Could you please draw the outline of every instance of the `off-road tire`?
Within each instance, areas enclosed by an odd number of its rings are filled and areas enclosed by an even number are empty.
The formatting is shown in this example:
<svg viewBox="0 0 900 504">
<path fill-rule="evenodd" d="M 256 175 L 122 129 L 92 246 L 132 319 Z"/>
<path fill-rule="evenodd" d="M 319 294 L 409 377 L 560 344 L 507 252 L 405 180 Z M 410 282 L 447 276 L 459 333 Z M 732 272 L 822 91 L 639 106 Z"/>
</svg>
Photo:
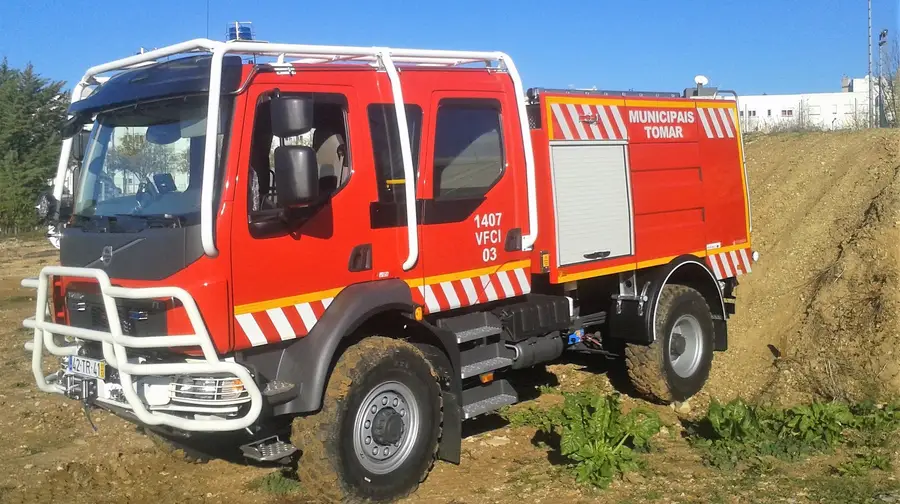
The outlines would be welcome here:
<svg viewBox="0 0 900 504">
<path fill-rule="evenodd" d="M 659 298 L 656 316 L 656 341 L 649 345 L 629 344 L 625 348 L 626 366 L 631 383 L 638 392 L 649 399 L 666 403 L 685 400 L 697 393 L 703 386 L 708 378 L 712 362 L 714 328 L 710 309 L 704 297 L 696 290 L 688 286 L 671 284 L 664 286 Z M 672 367 L 668 348 L 672 327 L 678 318 L 685 314 L 693 315 L 699 323 L 702 333 L 702 343 L 699 366 L 689 377 L 678 376 Z"/>
<path fill-rule="evenodd" d="M 374 336 L 365 339 L 345 351 L 335 365 L 326 389 L 321 410 L 317 414 L 296 418 L 293 423 L 291 440 L 301 451 L 298 467 L 298 476 L 302 486 L 313 502 L 335 503 L 340 502 L 377 502 L 392 501 L 412 493 L 427 476 L 435 462 L 442 425 L 442 408 L 441 393 L 434 369 L 422 353 L 414 346 L 406 342 L 384 337 Z M 398 381 L 410 388 L 420 405 L 419 437 L 407 459 L 396 470 L 380 475 L 369 472 L 359 463 L 353 450 L 352 427 L 357 409 L 369 391 L 386 380 Z"/>
</svg>

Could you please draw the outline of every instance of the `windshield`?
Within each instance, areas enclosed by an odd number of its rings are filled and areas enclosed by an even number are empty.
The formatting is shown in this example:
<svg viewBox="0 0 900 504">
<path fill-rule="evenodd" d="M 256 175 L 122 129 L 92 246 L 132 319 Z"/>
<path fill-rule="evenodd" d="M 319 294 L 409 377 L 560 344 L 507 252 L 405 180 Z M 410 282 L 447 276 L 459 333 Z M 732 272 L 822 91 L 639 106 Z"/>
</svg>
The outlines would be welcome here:
<svg viewBox="0 0 900 504">
<path fill-rule="evenodd" d="M 94 125 L 77 185 L 74 213 L 80 217 L 153 216 L 195 217 L 199 216 L 207 113 L 207 96 L 198 95 L 143 103 L 99 114 Z M 223 96 L 217 140 L 217 170 L 221 172 L 221 160 L 230 112 L 231 100 Z"/>
</svg>

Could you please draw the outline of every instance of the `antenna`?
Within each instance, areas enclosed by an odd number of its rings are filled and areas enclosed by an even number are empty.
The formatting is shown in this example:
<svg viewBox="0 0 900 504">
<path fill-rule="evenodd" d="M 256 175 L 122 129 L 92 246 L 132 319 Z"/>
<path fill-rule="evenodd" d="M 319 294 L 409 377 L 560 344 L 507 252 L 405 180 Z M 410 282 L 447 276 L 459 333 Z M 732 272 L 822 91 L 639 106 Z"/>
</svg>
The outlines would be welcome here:
<svg viewBox="0 0 900 504">
<path fill-rule="evenodd" d="M 695 76 L 694 81 L 698 88 L 708 85 L 709 81 L 710 80 L 706 77 L 702 75 L 699 75 Z"/>
</svg>

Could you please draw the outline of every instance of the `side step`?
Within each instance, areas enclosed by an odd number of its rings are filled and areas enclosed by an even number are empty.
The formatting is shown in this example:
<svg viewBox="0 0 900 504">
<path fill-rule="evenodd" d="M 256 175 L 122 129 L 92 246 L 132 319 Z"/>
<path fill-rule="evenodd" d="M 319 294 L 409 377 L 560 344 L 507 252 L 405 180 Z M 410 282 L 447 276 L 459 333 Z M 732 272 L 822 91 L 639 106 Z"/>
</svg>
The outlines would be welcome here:
<svg viewBox="0 0 900 504">
<path fill-rule="evenodd" d="M 283 403 L 295 398 L 299 390 L 295 390 L 297 387 L 293 383 L 281 381 L 272 381 L 267 383 L 265 387 L 262 391 L 262 394 L 270 405 L 274 405 Z"/>
<path fill-rule="evenodd" d="M 513 359 L 505 357 L 493 357 L 488 359 L 465 365 L 461 367 L 461 374 L 463 379 L 475 376 L 512 365 Z"/>
<path fill-rule="evenodd" d="M 298 450 L 292 443 L 281 441 L 277 435 L 242 445 L 240 448 L 244 456 L 253 460 L 264 462 L 281 462 L 286 463 L 290 461 L 290 457 L 294 455 Z"/>
<path fill-rule="evenodd" d="M 460 351 L 461 373 L 462 380 L 468 378 L 484 373 L 507 367 L 512 365 L 516 356 L 516 351 L 505 346 L 504 342 L 496 342 L 477 346 Z"/>
<path fill-rule="evenodd" d="M 454 333 L 459 344 L 478 339 L 482 339 L 501 334 L 503 330 L 502 323 L 500 319 L 491 313 L 485 312 L 479 312 L 438 320 L 437 325 Z"/>
<path fill-rule="evenodd" d="M 479 415 L 493 411 L 505 406 L 518 402 L 518 395 L 506 379 L 499 379 L 488 384 L 463 390 L 463 415 L 464 419 L 469 419 Z"/>
</svg>

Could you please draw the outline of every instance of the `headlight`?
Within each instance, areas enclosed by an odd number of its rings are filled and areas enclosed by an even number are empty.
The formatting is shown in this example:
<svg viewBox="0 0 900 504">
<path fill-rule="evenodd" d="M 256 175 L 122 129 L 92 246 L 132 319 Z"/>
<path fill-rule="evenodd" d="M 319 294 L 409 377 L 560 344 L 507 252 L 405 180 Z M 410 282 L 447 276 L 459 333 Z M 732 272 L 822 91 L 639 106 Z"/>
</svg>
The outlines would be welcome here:
<svg viewBox="0 0 900 504">
<path fill-rule="evenodd" d="M 183 377 L 170 384 L 170 397 L 176 401 L 195 403 L 208 403 L 237 401 L 242 402 L 249 401 L 249 394 L 240 379 L 234 378 L 201 378 Z"/>
</svg>

